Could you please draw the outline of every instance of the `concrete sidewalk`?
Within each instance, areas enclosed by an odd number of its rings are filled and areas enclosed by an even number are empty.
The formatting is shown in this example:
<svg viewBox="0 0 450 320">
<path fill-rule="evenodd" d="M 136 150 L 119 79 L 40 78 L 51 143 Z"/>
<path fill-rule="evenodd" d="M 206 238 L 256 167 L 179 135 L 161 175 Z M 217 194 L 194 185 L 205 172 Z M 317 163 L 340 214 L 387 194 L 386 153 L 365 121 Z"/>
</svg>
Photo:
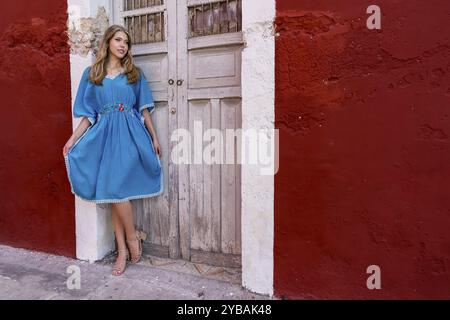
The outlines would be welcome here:
<svg viewBox="0 0 450 320">
<path fill-rule="evenodd" d="M 0 299 L 52 299 L 61 300 L 86 299 L 90 300 L 107 299 L 156 299 L 219 300 L 228 299 L 251 300 L 259 300 L 270 299 L 269 297 L 255 294 L 243 289 L 240 285 L 240 273 L 236 270 L 206 266 L 179 260 L 160 259 L 152 257 L 146 257 L 137 265 L 129 265 L 122 276 L 116 277 L 111 275 L 111 269 L 114 257 L 110 256 L 102 261 L 91 264 L 86 262 L 59 256 L 5 246 L 0 245 Z M 80 271 L 80 289 L 69 289 L 67 283 L 72 274 L 67 272 L 69 266 L 78 266 Z"/>
</svg>

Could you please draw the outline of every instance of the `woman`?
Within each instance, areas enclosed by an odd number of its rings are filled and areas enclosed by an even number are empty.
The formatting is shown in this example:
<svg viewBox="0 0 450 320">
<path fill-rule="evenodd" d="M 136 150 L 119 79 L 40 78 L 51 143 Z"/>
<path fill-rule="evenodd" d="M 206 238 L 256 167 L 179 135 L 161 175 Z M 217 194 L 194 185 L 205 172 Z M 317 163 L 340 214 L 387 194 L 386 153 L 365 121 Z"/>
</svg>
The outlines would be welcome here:
<svg viewBox="0 0 450 320">
<path fill-rule="evenodd" d="M 112 218 L 117 245 L 117 258 L 112 271 L 112 275 L 120 275 L 124 272 L 129 254 L 132 263 L 137 263 L 143 254 L 141 241 L 145 240 L 145 233 L 135 230 L 131 200 L 156 196 L 163 192 L 163 173 L 160 160 L 161 150 L 150 116 L 155 108 L 152 94 L 149 88 L 144 73 L 135 66 L 131 53 L 130 35 L 122 26 L 114 25 L 106 30 L 95 61 L 92 66 L 86 69 L 81 78 L 73 109 L 73 117 L 83 117 L 79 125 L 62 149 L 72 193 L 87 201 L 112 204 Z"/>
</svg>

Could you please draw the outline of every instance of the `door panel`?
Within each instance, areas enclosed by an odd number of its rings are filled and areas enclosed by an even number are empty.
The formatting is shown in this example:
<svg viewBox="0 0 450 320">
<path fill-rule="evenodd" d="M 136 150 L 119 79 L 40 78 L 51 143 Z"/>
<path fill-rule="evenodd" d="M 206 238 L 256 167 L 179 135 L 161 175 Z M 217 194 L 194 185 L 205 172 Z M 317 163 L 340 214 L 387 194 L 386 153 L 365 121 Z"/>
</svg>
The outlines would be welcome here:
<svg viewBox="0 0 450 320">
<path fill-rule="evenodd" d="M 148 79 L 157 107 L 152 117 L 162 148 L 162 161 L 165 175 L 164 194 L 159 197 L 133 201 L 135 205 L 136 223 L 150 234 L 144 245 L 144 251 L 149 254 L 182 259 L 214 265 L 239 267 L 241 249 L 240 164 L 200 163 L 175 165 L 169 155 L 179 141 L 169 139 L 176 129 L 185 128 L 193 135 L 195 123 L 200 120 L 201 134 L 211 127 L 221 132 L 225 139 L 225 129 L 239 129 L 241 124 L 241 53 L 243 46 L 241 27 L 241 2 L 236 0 L 212 1 L 196 0 L 136 1 L 116 1 L 115 14 L 115 23 L 125 25 L 132 34 L 134 43 L 133 54 L 137 65 L 142 68 Z M 236 138 L 232 136 L 231 143 L 219 142 L 221 149 L 217 151 L 221 156 L 226 147 L 232 148 L 236 157 Z M 211 144 L 215 138 L 209 137 L 204 141 L 200 141 L 202 151 Z M 196 140 L 192 137 L 192 146 Z"/>
<path fill-rule="evenodd" d="M 230 47 L 208 48 L 203 49 L 189 50 L 189 89 L 202 88 L 225 87 L 230 86 L 239 87 L 241 78 L 240 76 L 241 72 L 241 46 L 232 46 Z"/>
<path fill-rule="evenodd" d="M 232 254 L 240 254 L 240 166 L 235 164 L 208 164 L 204 162 L 200 164 L 191 164 L 189 168 L 190 190 L 190 243 L 191 249 Z M 196 124 L 198 130 L 203 132 L 212 128 L 220 130 L 224 138 L 219 144 L 224 152 L 227 146 L 233 149 L 234 159 L 228 159 L 230 163 L 236 163 L 237 152 L 234 134 L 227 143 L 225 129 L 239 129 L 241 115 L 239 98 L 226 99 L 197 99 L 189 101 L 189 130 L 194 133 Z M 216 139 L 211 137 L 203 142 L 201 146 L 202 150 L 208 151 L 207 147 Z M 217 158 L 225 160 L 224 154 L 219 154 Z M 197 161 L 192 153 L 192 160 Z"/>
<path fill-rule="evenodd" d="M 151 54 L 135 56 L 134 58 L 136 65 L 140 67 L 146 75 L 149 82 L 149 86 L 151 87 L 153 96 L 155 101 L 168 101 L 168 86 L 167 88 L 168 80 L 168 57 L 167 53 L 163 53 L 159 54 Z"/>
<path fill-rule="evenodd" d="M 178 7 L 180 12 L 179 19 L 188 30 L 184 31 L 178 28 L 179 36 L 184 34 L 179 41 L 178 60 L 188 60 L 178 75 L 188 80 L 184 89 L 186 96 L 181 103 L 186 103 L 186 113 L 179 122 L 185 124 L 193 133 L 194 121 L 202 121 L 202 131 L 212 128 L 218 129 L 225 138 L 225 129 L 241 129 L 241 54 L 243 47 L 240 14 L 240 1 L 214 1 L 180 0 Z M 191 261 L 206 262 L 210 264 L 230 266 L 240 265 L 241 241 L 241 224 L 240 167 L 234 160 L 232 164 L 191 164 L 187 170 L 191 186 L 190 190 L 188 210 L 190 219 L 190 240 L 181 236 L 180 241 L 189 244 Z M 223 140 L 221 151 L 228 147 L 235 150 L 237 145 L 234 137 L 230 144 Z M 210 139 L 203 142 L 203 150 L 214 140 Z"/>
<path fill-rule="evenodd" d="M 235 164 L 224 164 L 221 167 L 221 231 L 222 236 L 221 247 L 223 253 L 240 254 L 240 249 L 241 245 L 240 238 L 240 207 L 241 199 L 239 190 L 240 182 L 240 166 L 236 164 L 237 161 L 236 138 L 233 138 L 233 144 L 227 142 L 227 144 L 224 150 L 231 147 L 234 151 L 226 153 L 235 155 L 231 162 Z M 241 99 L 236 98 L 232 99 L 222 99 L 220 104 L 221 118 L 221 130 L 223 133 L 227 129 L 231 129 L 235 130 L 240 128 L 240 118 L 241 111 L 240 106 Z M 229 162 L 226 158 L 225 163 Z"/>
</svg>

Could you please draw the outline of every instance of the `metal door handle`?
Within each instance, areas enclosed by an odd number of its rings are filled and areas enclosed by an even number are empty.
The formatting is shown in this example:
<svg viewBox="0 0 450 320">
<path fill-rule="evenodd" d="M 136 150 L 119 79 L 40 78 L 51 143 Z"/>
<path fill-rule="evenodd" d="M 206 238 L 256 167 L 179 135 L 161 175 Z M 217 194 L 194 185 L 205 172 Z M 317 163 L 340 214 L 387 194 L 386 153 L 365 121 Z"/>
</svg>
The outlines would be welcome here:
<svg viewBox="0 0 450 320">
<path fill-rule="evenodd" d="M 173 85 L 174 84 L 174 80 L 173 79 L 169 79 L 168 81 L 169 85 Z"/>
<path fill-rule="evenodd" d="M 177 81 L 177 85 L 180 86 L 182 85 L 183 81 L 184 80 L 180 79 L 178 80 Z"/>
</svg>

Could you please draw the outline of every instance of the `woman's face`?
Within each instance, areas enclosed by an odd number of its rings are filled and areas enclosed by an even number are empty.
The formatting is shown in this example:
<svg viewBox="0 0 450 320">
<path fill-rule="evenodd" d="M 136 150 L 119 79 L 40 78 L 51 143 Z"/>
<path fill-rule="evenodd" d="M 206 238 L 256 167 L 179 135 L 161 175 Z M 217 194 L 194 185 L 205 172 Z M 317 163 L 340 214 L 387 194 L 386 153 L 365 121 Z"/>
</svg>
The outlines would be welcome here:
<svg viewBox="0 0 450 320">
<path fill-rule="evenodd" d="M 120 61 L 123 57 L 124 58 L 128 51 L 128 39 L 127 35 L 123 32 L 121 31 L 117 31 L 111 39 L 109 43 L 109 49 L 110 53 L 117 57 Z"/>
</svg>

